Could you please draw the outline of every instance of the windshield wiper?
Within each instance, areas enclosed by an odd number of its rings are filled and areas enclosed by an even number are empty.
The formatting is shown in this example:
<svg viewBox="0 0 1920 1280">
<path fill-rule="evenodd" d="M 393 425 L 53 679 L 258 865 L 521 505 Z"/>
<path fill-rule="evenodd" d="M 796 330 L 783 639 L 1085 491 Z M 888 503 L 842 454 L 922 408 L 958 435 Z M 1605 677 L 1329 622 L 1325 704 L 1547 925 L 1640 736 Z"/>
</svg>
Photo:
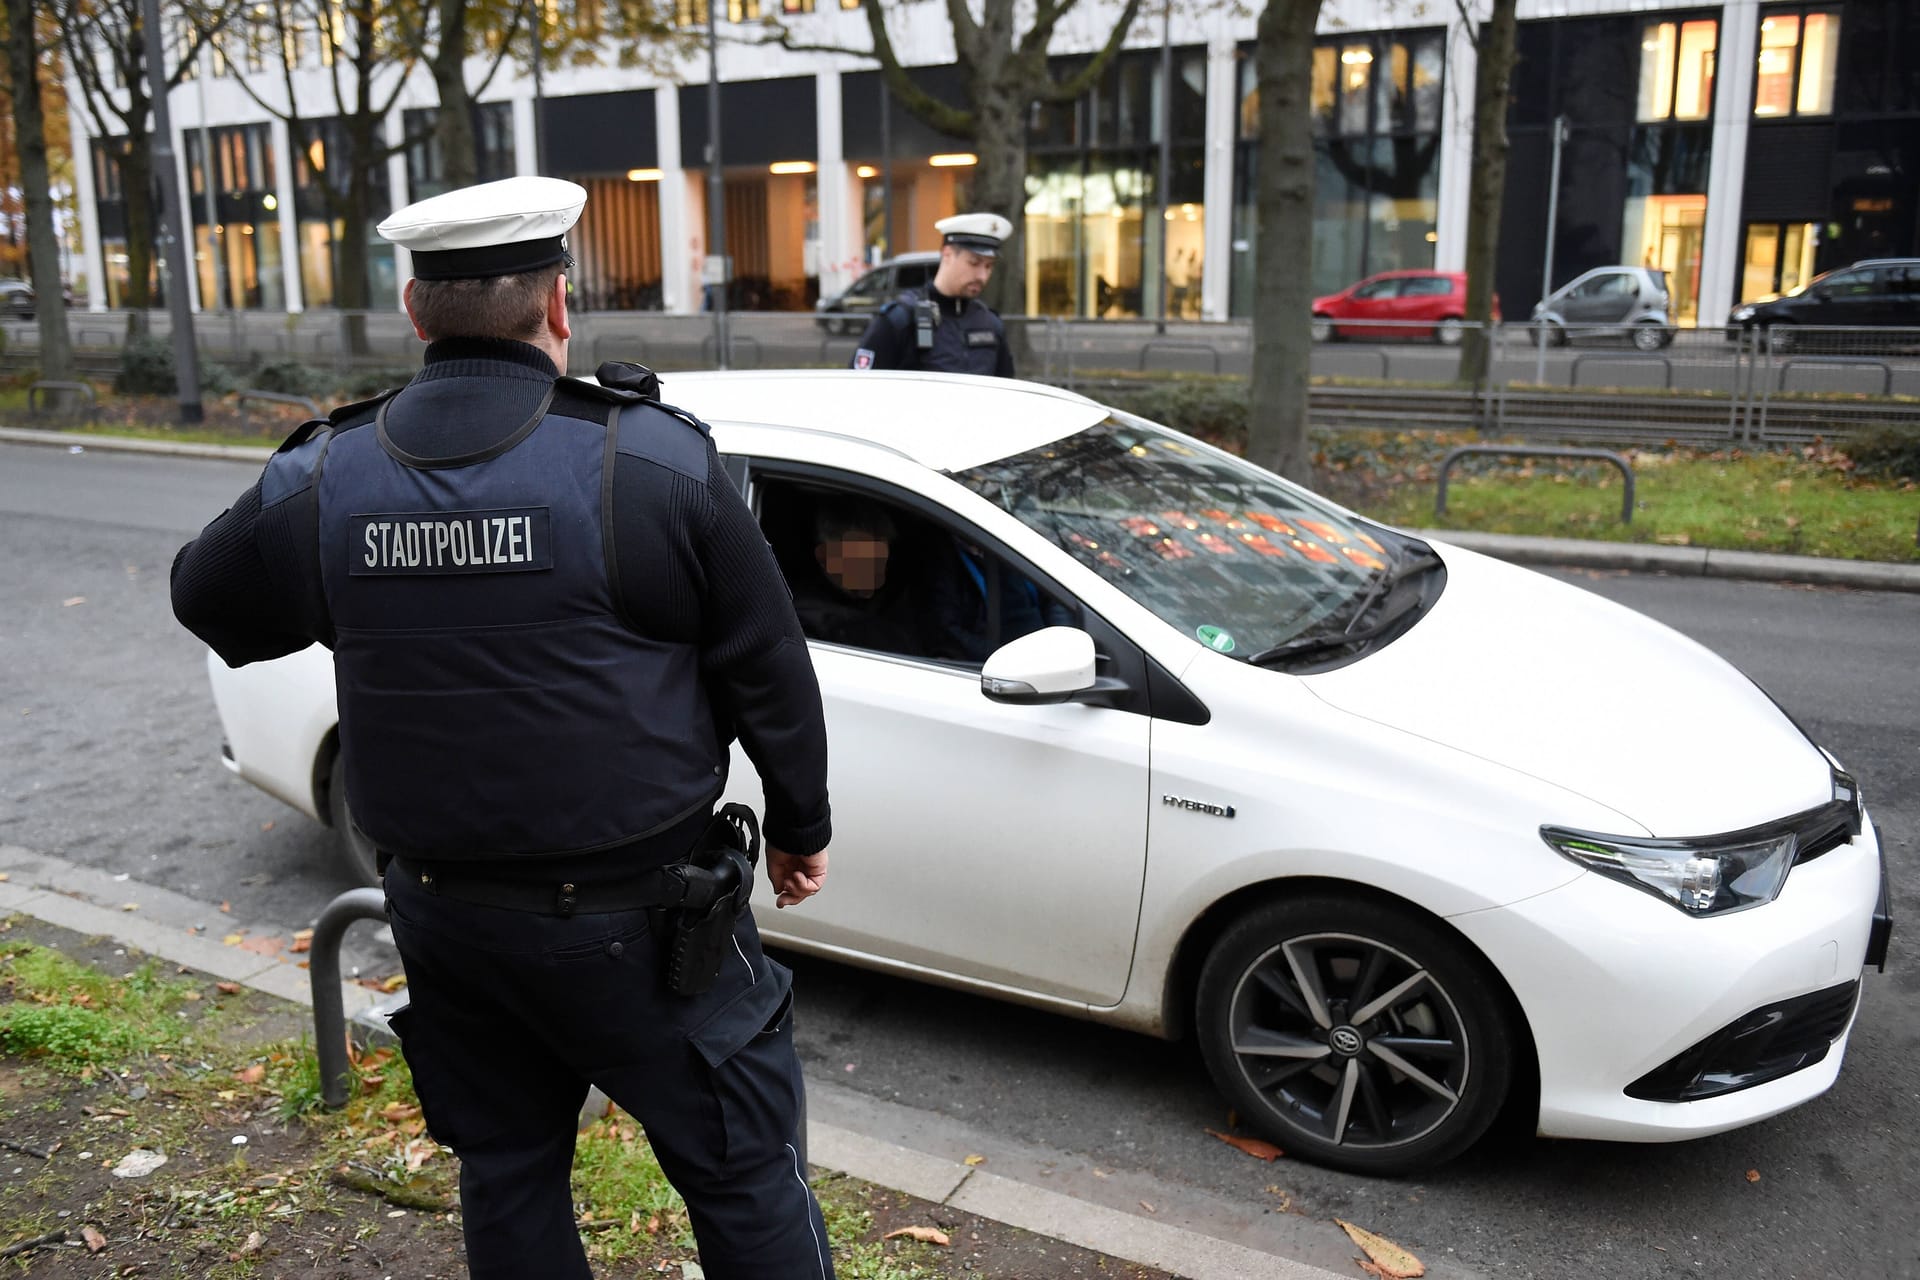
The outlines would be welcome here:
<svg viewBox="0 0 1920 1280">
<path fill-rule="evenodd" d="M 1262 666 L 1353 646 L 1378 638 L 1423 605 L 1418 597 L 1409 600 L 1370 626 L 1358 627 L 1359 622 L 1393 585 L 1441 566 L 1444 562 L 1433 553 L 1424 553 L 1390 571 L 1377 575 L 1360 598 L 1345 627 L 1339 632 L 1299 637 L 1277 644 L 1250 656 L 1247 660 L 1251 665 Z"/>
</svg>

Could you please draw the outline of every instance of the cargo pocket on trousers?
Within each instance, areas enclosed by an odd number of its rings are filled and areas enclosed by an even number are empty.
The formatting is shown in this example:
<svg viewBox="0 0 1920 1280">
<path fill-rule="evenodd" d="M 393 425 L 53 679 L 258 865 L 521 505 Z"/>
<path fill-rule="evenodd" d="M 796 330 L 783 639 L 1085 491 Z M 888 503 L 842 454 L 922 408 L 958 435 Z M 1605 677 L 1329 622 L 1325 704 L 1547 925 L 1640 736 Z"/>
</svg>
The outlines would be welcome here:
<svg viewBox="0 0 1920 1280">
<path fill-rule="evenodd" d="M 797 1127 L 799 1101 L 794 1087 L 796 1076 L 790 1022 L 792 1003 L 791 972 L 769 958 L 762 978 L 721 1007 L 688 1034 L 689 1043 L 709 1067 L 712 1090 L 721 1109 L 726 1152 L 725 1167 L 730 1171 L 782 1156 Z"/>
</svg>

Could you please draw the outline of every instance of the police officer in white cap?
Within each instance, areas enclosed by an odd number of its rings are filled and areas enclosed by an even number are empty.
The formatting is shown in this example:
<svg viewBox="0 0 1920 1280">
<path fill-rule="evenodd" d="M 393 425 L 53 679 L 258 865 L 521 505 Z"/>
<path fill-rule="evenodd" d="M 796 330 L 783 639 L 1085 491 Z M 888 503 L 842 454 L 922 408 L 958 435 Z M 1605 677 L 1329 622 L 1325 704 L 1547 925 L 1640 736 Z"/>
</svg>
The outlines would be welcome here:
<svg viewBox="0 0 1920 1280">
<path fill-rule="evenodd" d="M 460 1156 L 463 1225 L 472 1277 L 590 1280 L 568 1185 L 579 1111 L 592 1083 L 642 1122 L 665 1172 L 686 1199 L 706 1276 L 721 1280 L 832 1276 L 823 1220 L 804 1178 L 799 1065 L 792 1044 L 790 972 L 763 954 L 747 902 L 760 835 L 750 812 L 731 805 L 714 817 L 736 735 L 759 770 L 766 794 L 767 871 L 780 907 L 804 902 L 825 880 L 830 829 L 822 707 L 808 652 L 778 567 L 700 422 L 657 401 L 658 381 L 637 365 L 602 365 L 599 386 L 567 378 L 566 239 L 587 194 L 571 182 L 527 176 L 450 192 L 398 211 L 379 230 L 413 255 L 405 309 L 426 349 L 423 371 L 403 388 L 304 425 L 278 449 L 259 482 L 175 558 L 175 614 L 232 666 L 275 658 L 319 642 L 334 650 L 341 758 L 331 777 L 380 854 L 392 927 L 412 999 L 394 1019 L 431 1134 Z"/>
<path fill-rule="evenodd" d="M 968 213 L 945 218 L 934 224 L 943 237 L 939 266 L 930 285 L 907 292 L 878 311 L 866 329 L 850 364 L 854 369 L 918 369 L 1015 377 L 1015 372 L 1001 319 L 978 298 L 990 278 L 999 251 L 1013 228 L 1008 219 L 993 213 Z"/>
</svg>

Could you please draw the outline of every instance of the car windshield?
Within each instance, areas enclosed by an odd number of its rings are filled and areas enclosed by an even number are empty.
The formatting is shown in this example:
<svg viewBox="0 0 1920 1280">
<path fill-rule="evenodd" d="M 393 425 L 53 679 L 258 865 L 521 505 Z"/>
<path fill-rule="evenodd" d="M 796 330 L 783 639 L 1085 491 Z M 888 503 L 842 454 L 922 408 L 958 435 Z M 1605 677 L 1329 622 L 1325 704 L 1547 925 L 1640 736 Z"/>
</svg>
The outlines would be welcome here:
<svg viewBox="0 0 1920 1280">
<path fill-rule="evenodd" d="M 1362 596 L 1395 563 L 1398 553 L 1351 518 L 1249 464 L 1130 414 L 1115 412 L 1105 420 L 1066 438 L 959 473 L 959 482 L 1008 511 L 1165 621 L 1221 652 L 1247 657 L 1300 636 Z"/>
</svg>

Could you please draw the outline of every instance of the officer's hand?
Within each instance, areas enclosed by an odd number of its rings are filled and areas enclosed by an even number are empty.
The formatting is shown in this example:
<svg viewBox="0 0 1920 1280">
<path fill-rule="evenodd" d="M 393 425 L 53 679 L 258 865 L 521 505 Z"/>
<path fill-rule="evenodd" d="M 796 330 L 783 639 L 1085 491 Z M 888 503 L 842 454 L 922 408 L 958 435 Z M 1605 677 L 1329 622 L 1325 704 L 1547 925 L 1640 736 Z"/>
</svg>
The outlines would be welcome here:
<svg viewBox="0 0 1920 1280">
<path fill-rule="evenodd" d="M 827 873 L 829 858 L 825 849 L 807 857 L 799 857 L 769 845 L 766 852 L 766 864 L 769 880 L 776 893 L 776 906 L 782 908 L 800 903 L 821 890 Z"/>
</svg>

